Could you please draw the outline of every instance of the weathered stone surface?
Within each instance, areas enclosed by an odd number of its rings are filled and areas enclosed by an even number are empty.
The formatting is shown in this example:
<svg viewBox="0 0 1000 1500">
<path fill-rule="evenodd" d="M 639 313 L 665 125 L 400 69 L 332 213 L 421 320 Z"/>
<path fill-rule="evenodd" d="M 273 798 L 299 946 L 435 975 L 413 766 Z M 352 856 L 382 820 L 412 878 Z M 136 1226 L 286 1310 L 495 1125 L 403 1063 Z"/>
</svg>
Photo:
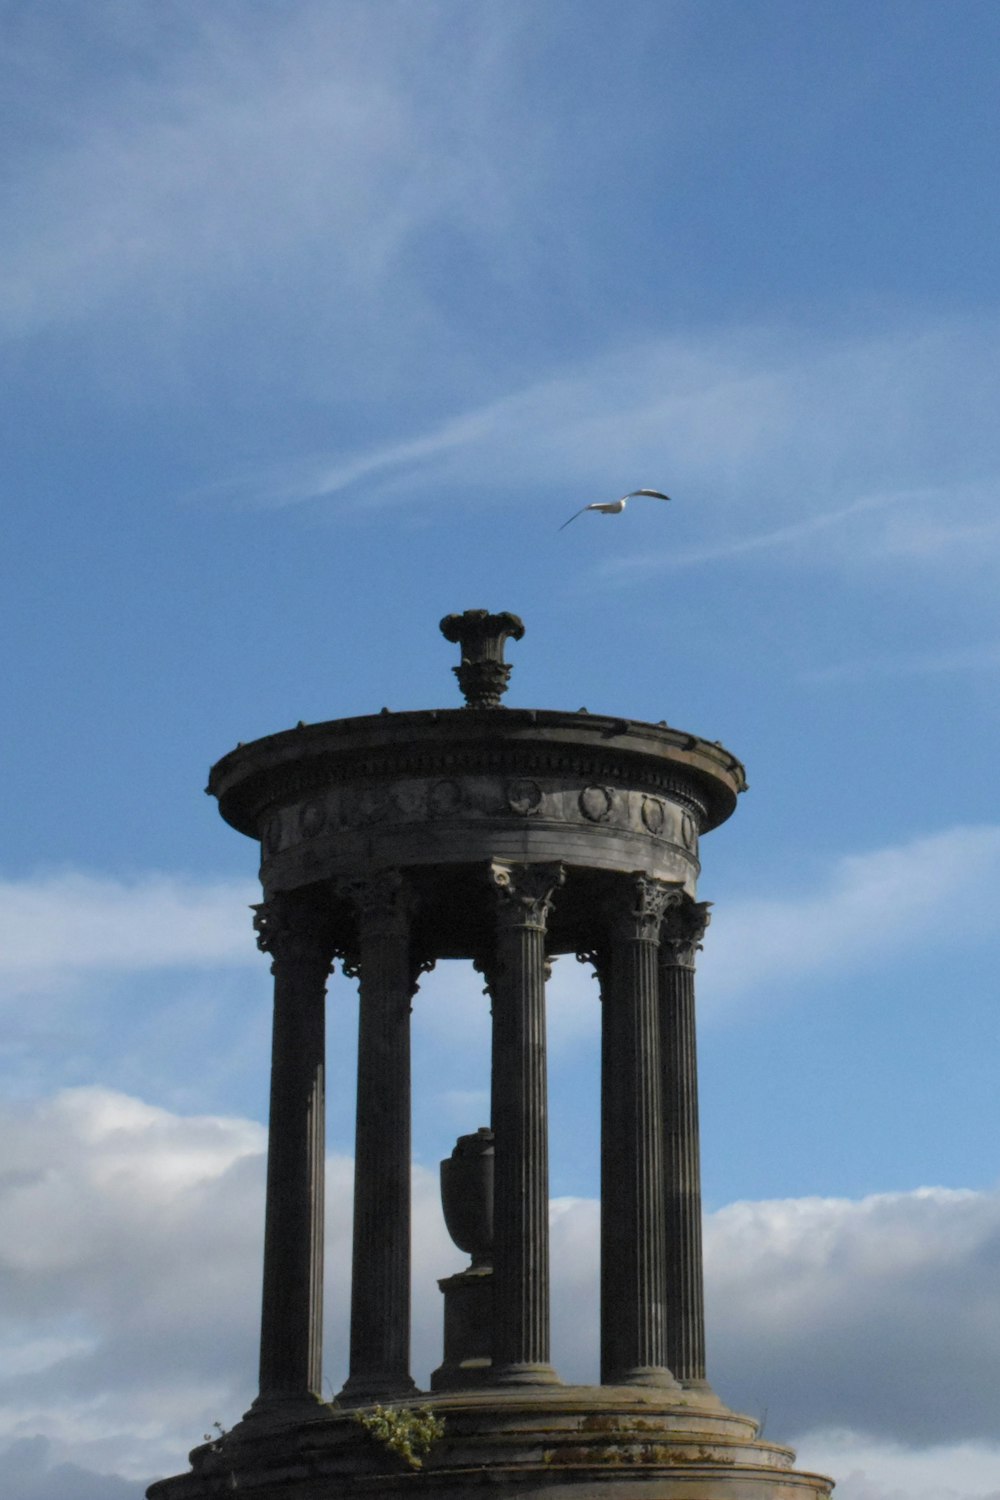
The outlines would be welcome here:
<svg viewBox="0 0 1000 1500">
<path fill-rule="evenodd" d="M 429 1396 L 424 1402 L 444 1423 L 444 1432 L 415 1471 L 366 1435 L 348 1413 L 333 1410 L 325 1417 L 289 1428 L 282 1438 L 237 1430 L 216 1447 L 208 1444 L 192 1453 L 193 1473 L 151 1486 L 149 1500 L 206 1500 L 233 1492 L 258 1500 L 340 1500 L 363 1496 L 391 1500 L 422 1493 L 437 1500 L 460 1500 L 480 1493 L 528 1500 L 830 1500 L 831 1480 L 794 1470 L 791 1450 L 759 1439 L 752 1419 L 732 1413 L 710 1395 L 672 1400 L 665 1393 L 631 1387 L 548 1387 L 530 1390 L 494 1388 Z"/>
<path fill-rule="evenodd" d="M 493 1336 L 493 1382 L 535 1385 L 558 1379 L 550 1366 L 547 1083 L 545 1012 L 544 1008 L 546 920 L 566 873 L 560 865 L 513 865 L 494 861 L 488 869 L 496 907 L 495 966 L 491 986 L 493 1005 L 492 1113 L 495 1148 Z"/>
<path fill-rule="evenodd" d="M 274 999 L 259 1394 L 258 1403 L 310 1402 L 320 1397 L 322 1372 L 325 1109 L 325 991 L 334 949 L 327 922 L 308 892 L 279 896 L 255 908 L 254 922 L 259 947 L 272 956 Z"/>
<path fill-rule="evenodd" d="M 260 843 L 265 901 L 256 911 L 260 944 L 274 957 L 275 1001 L 260 1394 L 235 1431 L 193 1450 L 191 1472 L 150 1486 L 150 1500 L 206 1500 L 235 1492 L 249 1500 L 495 1496 L 579 1500 L 828 1500 L 830 1480 L 794 1472 L 790 1450 L 758 1440 L 754 1422 L 727 1409 L 705 1383 L 693 967 L 706 909 L 696 901 L 700 837 L 730 816 L 745 782 L 742 765 L 719 745 L 662 725 L 596 715 L 498 707 L 510 672 L 503 643 L 524 633 L 518 617 L 468 610 L 441 623 L 460 647 L 466 708 L 368 716 L 297 728 L 239 747 L 211 770 L 209 788 L 229 824 Z M 492 1206 L 483 1173 L 471 1221 L 450 1215 L 475 1262 L 445 1281 L 445 1352 L 428 1397 L 415 1391 L 409 1371 L 410 1001 L 420 970 L 445 957 L 471 958 L 484 977 L 492 1008 Z M 572 952 L 596 964 L 602 987 L 602 1386 L 564 1388 L 550 1363 L 545 985 L 552 955 Z M 349 1378 L 339 1405 L 321 1403 L 323 1022 L 325 980 L 334 955 L 360 984 L 355 1221 Z M 430 1407 L 445 1425 L 420 1468 L 411 1468 L 362 1425 L 374 1402 Z"/>
<path fill-rule="evenodd" d="M 682 898 L 680 889 L 637 875 L 617 881 L 605 908 L 607 931 L 604 961 L 599 964 L 602 989 L 601 1301 L 601 1381 L 607 1384 L 676 1385 L 667 1362 L 665 1288 L 668 1247 L 665 1236 L 660 1023 L 658 984 L 659 931 L 666 907 Z"/>
</svg>

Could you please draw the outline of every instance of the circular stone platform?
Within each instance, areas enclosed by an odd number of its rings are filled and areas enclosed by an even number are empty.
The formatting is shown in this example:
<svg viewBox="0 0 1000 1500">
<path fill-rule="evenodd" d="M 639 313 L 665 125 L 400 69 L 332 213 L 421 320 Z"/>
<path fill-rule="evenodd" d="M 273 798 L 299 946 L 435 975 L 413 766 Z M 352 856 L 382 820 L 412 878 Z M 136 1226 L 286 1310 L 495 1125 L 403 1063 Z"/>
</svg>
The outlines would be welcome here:
<svg viewBox="0 0 1000 1500">
<path fill-rule="evenodd" d="M 728 1410 L 711 1392 L 660 1393 L 633 1387 L 556 1386 L 524 1392 L 496 1389 L 413 1398 L 408 1408 L 428 1409 L 443 1422 L 444 1431 L 416 1470 L 367 1433 L 359 1420 L 373 1409 L 318 1405 L 315 1414 L 282 1426 L 252 1416 L 220 1440 L 193 1450 L 191 1473 L 151 1485 L 148 1500 L 202 1500 L 234 1494 L 258 1500 L 343 1500 L 357 1495 L 392 1500 L 419 1495 L 451 1500 L 483 1494 L 527 1500 L 733 1500 L 828 1500 L 834 1483 L 826 1477 L 795 1471 L 792 1450 L 757 1438 L 758 1423 Z"/>
</svg>

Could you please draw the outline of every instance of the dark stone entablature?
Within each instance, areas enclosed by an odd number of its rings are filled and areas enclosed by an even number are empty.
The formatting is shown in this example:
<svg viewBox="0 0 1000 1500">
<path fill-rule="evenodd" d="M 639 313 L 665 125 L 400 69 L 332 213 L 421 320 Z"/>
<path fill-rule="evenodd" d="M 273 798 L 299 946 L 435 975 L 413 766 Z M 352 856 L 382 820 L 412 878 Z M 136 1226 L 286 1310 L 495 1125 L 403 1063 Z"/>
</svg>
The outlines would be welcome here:
<svg viewBox="0 0 1000 1500">
<path fill-rule="evenodd" d="M 518 859 L 572 858 L 575 834 L 588 864 L 616 870 L 640 869 L 695 889 L 698 837 L 729 816 L 746 781 L 741 764 L 722 747 L 668 727 L 584 713 L 464 709 L 366 716 L 301 727 L 241 746 L 212 768 L 208 790 L 218 798 L 223 816 L 240 831 L 261 840 L 264 887 L 283 890 L 338 874 L 344 869 L 387 862 L 420 864 L 431 846 L 437 864 L 476 863 L 493 855 Z"/>
</svg>

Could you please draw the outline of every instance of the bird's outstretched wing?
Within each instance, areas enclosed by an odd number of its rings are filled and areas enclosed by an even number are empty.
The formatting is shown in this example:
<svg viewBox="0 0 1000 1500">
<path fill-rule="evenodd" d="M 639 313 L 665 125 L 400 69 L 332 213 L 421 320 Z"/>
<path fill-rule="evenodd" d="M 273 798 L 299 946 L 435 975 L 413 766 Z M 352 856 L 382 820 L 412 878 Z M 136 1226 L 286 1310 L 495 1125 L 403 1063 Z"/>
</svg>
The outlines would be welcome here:
<svg viewBox="0 0 1000 1500">
<path fill-rule="evenodd" d="M 586 505 L 576 512 L 564 523 L 557 530 L 562 530 L 586 511 L 592 509 L 591 505 Z"/>
<path fill-rule="evenodd" d="M 557 529 L 562 530 L 580 515 L 588 511 L 610 514 L 620 513 L 624 510 L 626 501 L 630 498 L 642 496 L 668 501 L 672 498 L 661 492 L 648 488 L 642 488 L 629 492 L 613 502 L 594 502 L 583 507 Z"/>
</svg>

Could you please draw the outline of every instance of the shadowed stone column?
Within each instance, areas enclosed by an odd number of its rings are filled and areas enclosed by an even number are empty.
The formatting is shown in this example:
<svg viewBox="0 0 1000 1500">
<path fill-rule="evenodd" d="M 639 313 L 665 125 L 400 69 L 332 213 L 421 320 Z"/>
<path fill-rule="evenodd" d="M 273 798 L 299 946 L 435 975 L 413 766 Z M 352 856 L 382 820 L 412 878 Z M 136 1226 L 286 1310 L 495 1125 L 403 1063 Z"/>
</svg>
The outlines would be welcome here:
<svg viewBox="0 0 1000 1500">
<path fill-rule="evenodd" d="M 325 991 L 334 947 L 315 904 L 295 893 L 281 894 L 254 908 L 258 946 L 273 957 L 274 1000 L 260 1363 L 260 1394 L 254 1407 L 279 1401 L 316 1401 L 321 1394 L 323 1281 L 325 1105 Z"/>
<path fill-rule="evenodd" d="M 641 875 L 623 881 L 609 908 L 609 940 L 602 964 L 601 1333 L 601 1383 L 675 1386 L 667 1361 L 665 1294 L 665 1226 L 663 1196 L 661 1062 L 658 992 L 658 936 L 664 910 L 679 894 L 669 886 Z"/>
<path fill-rule="evenodd" d="M 668 1362 L 678 1380 L 689 1387 L 706 1385 L 699 1131 L 694 980 L 695 955 L 709 920 L 709 903 L 684 902 L 668 910 L 661 930 L 660 973 L 666 1195 L 665 1200 L 668 1254 L 667 1275 Z"/>
<path fill-rule="evenodd" d="M 543 1384 L 559 1380 L 550 1364 L 547 1094 L 545 1015 L 545 930 L 553 892 L 566 878 L 560 864 L 521 865 L 493 862 L 489 872 L 497 897 L 496 957 L 488 980 L 493 1000 L 492 1125 L 495 1135 L 494 1255 L 494 1378 L 497 1383 Z"/>
<path fill-rule="evenodd" d="M 410 1011 L 416 981 L 411 958 L 411 921 L 415 900 L 409 884 L 396 869 L 351 886 L 359 921 L 359 1032 L 350 1349 L 350 1371 L 340 1399 L 363 1402 L 408 1395 L 417 1389 L 409 1373 L 410 1319 L 410 1180 L 411 1152 Z"/>
</svg>

